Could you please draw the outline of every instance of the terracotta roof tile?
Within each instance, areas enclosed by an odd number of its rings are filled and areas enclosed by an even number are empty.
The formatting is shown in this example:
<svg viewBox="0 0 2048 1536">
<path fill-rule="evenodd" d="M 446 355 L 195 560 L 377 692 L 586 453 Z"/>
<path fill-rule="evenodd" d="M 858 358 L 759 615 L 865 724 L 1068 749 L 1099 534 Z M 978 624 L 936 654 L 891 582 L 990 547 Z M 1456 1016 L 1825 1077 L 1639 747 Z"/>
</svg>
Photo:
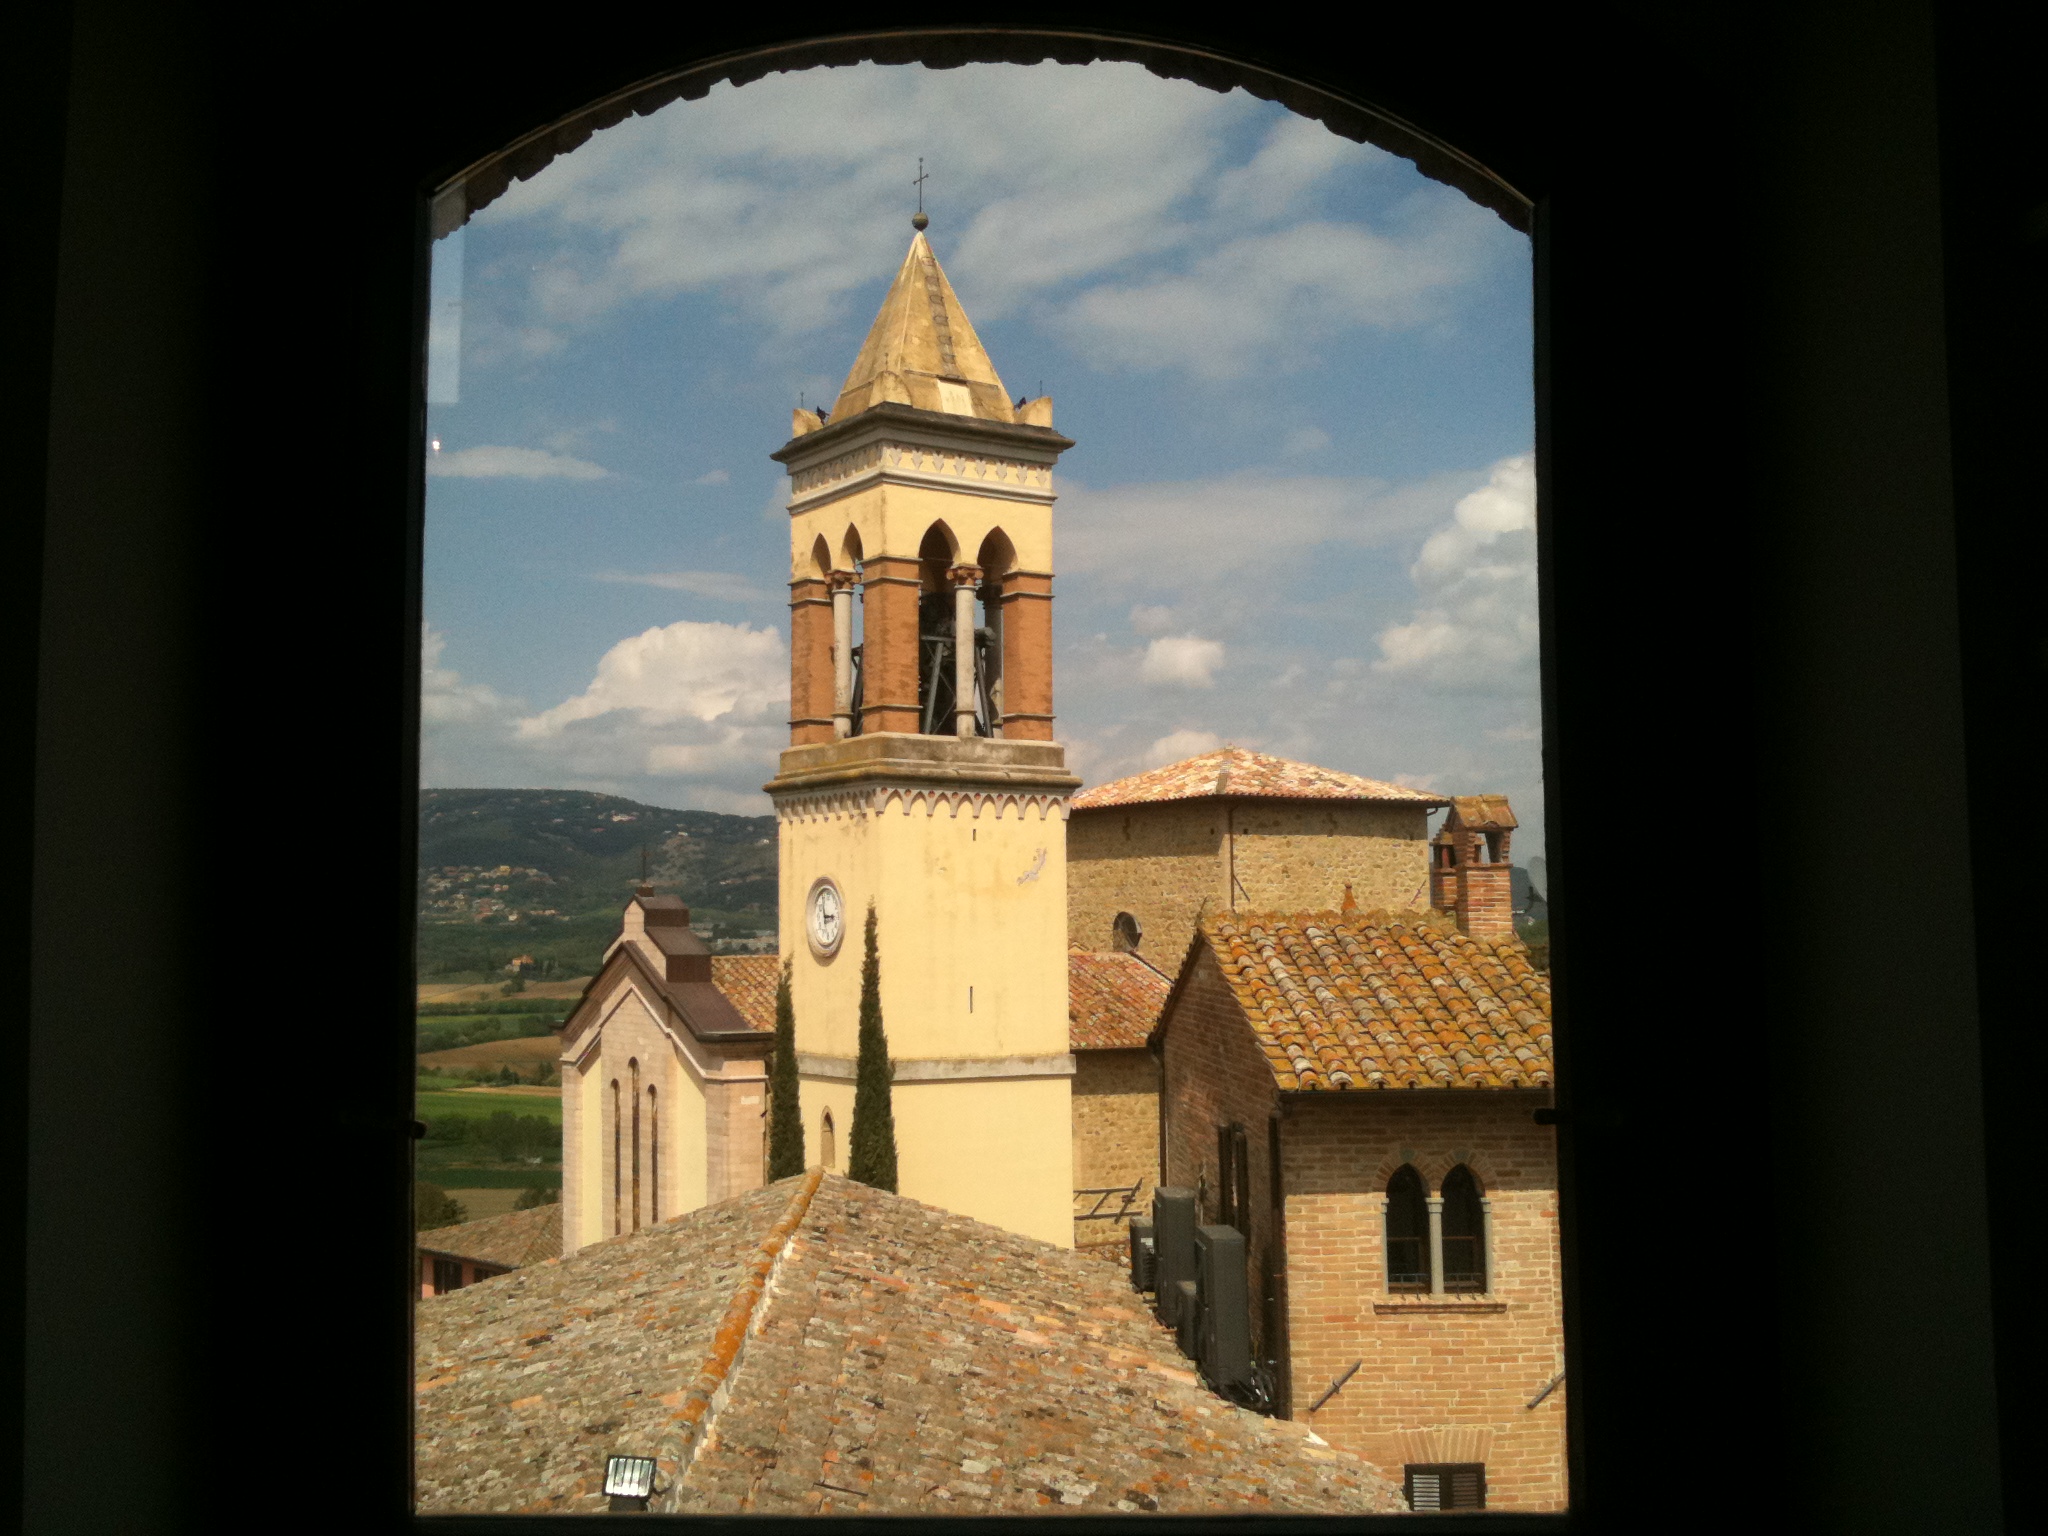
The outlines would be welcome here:
<svg viewBox="0 0 2048 1536">
<path fill-rule="evenodd" d="M 711 962 L 713 982 L 728 998 L 751 1028 L 771 1031 L 774 1027 L 775 1000 L 780 962 L 774 955 L 714 955 Z"/>
<path fill-rule="evenodd" d="M 1170 991 L 1170 981 L 1145 962 L 1128 953 L 1094 953 L 1070 951 L 1070 1050 L 1143 1048 Z"/>
<path fill-rule="evenodd" d="M 1549 977 L 1532 965 L 1526 946 L 1514 939 L 1491 942 L 1471 937 L 1436 915 L 1331 912 L 1283 914 L 1235 912 L 1206 917 L 1197 942 L 1210 948 L 1283 1089 L 1325 1090 L 1432 1087 L 1539 1087 L 1553 1082 Z"/>
<path fill-rule="evenodd" d="M 415 1246 L 432 1253 L 511 1268 L 521 1267 L 559 1255 L 562 1247 L 561 1205 L 551 1204 L 417 1233 Z"/>
<path fill-rule="evenodd" d="M 1450 803 L 1446 797 L 1235 747 L 1227 747 L 1177 763 L 1102 785 L 1076 795 L 1070 805 L 1078 810 L 1224 796 L 1254 798 L 1388 801 L 1439 807 Z"/>
<path fill-rule="evenodd" d="M 1208 1393 L 1117 1270 L 1098 1261 L 816 1171 L 564 1258 L 418 1304 L 418 1487 L 421 1513 L 601 1510 L 603 1460 L 615 1450 L 658 1457 L 656 1511 L 713 1514 L 1252 1512 L 1365 1513 L 1404 1510 L 1399 1491 L 1368 1463 L 1310 1440 L 1301 1425 L 1266 1419 Z"/>
</svg>

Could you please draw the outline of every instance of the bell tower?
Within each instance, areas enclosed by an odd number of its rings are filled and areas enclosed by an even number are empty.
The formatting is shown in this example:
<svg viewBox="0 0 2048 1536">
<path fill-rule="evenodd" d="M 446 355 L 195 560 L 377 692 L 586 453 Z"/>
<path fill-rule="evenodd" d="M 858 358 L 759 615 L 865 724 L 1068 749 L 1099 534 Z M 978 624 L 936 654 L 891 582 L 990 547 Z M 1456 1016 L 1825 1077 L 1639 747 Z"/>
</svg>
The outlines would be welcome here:
<svg viewBox="0 0 2048 1536">
<path fill-rule="evenodd" d="M 768 790 L 779 818 L 781 936 L 792 972 L 803 1117 L 811 1156 L 820 1156 L 827 1114 L 839 1149 L 850 1143 L 864 914 L 875 905 L 884 1021 L 894 1062 L 893 1105 L 901 1193 L 1027 1235 L 1069 1245 L 1073 1228 L 1065 840 L 1067 799 L 1078 786 L 1053 735 L 1051 648 L 1053 464 L 1072 441 L 1052 429 L 1050 397 L 1012 402 L 932 251 L 920 213 L 911 246 L 832 409 L 794 412 L 792 439 L 772 455 L 790 473 L 792 737 Z"/>
</svg>

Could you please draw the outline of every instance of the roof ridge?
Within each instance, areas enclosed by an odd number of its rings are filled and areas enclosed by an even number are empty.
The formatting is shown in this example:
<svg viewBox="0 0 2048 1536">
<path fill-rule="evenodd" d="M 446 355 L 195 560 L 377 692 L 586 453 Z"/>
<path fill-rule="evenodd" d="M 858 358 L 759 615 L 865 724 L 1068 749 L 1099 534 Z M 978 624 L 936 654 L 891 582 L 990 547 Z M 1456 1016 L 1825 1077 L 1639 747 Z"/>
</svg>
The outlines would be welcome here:
<svg viewBox="0 0 2048 1536">
<path fill-rule="evenodd" d="M 657 1470 L 671 1495 L 678 1489 L 696 1453 L 711 1432 L 719 1408 L 729 1397 L 728 1384 L 743 1362 L 745 1343 L 791 1238 L 807 1214 L 814 1195 L 825 1175 L 822 1165 L 806 1172 L 780 1217 L 758 1243 L 754 1255 L 713 1336 L 712 1350 L 685 1391 L 655 1452 Z"/>
</svg>

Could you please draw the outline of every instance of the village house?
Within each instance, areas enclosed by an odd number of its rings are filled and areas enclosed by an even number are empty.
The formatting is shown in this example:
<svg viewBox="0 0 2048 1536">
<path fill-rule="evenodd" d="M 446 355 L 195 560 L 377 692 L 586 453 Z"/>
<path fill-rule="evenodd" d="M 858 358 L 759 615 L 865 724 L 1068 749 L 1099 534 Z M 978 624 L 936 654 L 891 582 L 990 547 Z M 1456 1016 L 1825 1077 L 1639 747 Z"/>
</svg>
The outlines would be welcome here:
<svg viewBox="0 0 2048 1536">
<path fill-rule="evenodd" d="M 420 1265 L 420 1296 L 441 1295 L 558 1255 L 562 1246 L 561 1207 L 553 1203 L 417 1233 L 415 1243 Z"/>
<path fill-rule="evenodd" d="M 1247 1238 L 1253 1354 L 1266 1371 L 1276 1409 L 1379 1466 L 1403 1469 L 1416 1507 L 1563 1508 L 1566 1500 L 1555 1134 L 1536 1117 L 1553 1102 L 1549 980 L 1483 904 L 1475 913 L 1218 911 L 1201 917 L 1152 1040 L 1161 1058 L 1163 1185 L 1195 1191 L 1200 1221 L 1234 1227 Z"/>
</svg>

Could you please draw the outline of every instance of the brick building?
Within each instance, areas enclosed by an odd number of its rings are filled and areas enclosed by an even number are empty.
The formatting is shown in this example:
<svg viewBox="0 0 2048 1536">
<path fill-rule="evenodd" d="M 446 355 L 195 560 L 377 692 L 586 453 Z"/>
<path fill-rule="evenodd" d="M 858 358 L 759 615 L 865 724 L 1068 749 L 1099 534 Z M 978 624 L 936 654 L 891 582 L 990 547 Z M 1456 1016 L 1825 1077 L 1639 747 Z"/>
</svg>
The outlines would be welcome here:
<svg viewBox="0 0 2048 1536">
<path fill-rule="evenodd" d="M 415 1482 L 420 1514 L 603 1512 L 602 1478 L 612 1453 L 655 1459 L 653 1511 L 688 1514 L 1309 1513 L 1361 1515 L 1403 1511 L 1402 1490 L 1360 1458 L 1209 1394 L 1118 1272 L 1066 1250 L 817 1170 L 418 1305 Z"/>
<path fill-rule="evenodd" d="M 1361 905 L 1390 910 L 1420 909 L 1430 900 L 1427 816 L 1450 803 L 1445 797 L 1231 746 L 1084 791 L 1072 800 L 1067 832 L 1069 944 L 1086 952 L 1140 949 L 1168 971 L 1178 966 L 1201 910 L 1317 910 L 1338 905 L 1348 885 Z"/>
<path fill-rule="evenodd" d="M 1070 953 L 1070 1043 L 1076 1066 L 1072 1085 L 1076 1247 L 1122 1255 L 1131 1218 L 1146 1211 L 1159 1168 L 1158 1063 L 1147 1042 L 1168 994 L 1171 978 L 1134 953 Z"/>
<path fill-rule="evenodd" d="M 1448 1508 L 1482 1496 L 1486 1507 L 1563 1509 L 1566 1497 L 1554 1134 L 1533 1116 L 1551 1103 L 1550 987 L 1517 939 L 1468 935 L 1442 914 L 1352 912 L 1214 913 L 1202 918 L 1152 1040 L 1162 1059 L 1163 1183 L 1197 1190 L 1202 1221 L 1231 1224 L 1247 1234 L 1255 1357 L 1270 1367 L 1278 1409 L 1379 1466 L 1407 1469 Z M 1356 1368 L 1318 1409 L 1316 1400 Z"/>
</svg>

